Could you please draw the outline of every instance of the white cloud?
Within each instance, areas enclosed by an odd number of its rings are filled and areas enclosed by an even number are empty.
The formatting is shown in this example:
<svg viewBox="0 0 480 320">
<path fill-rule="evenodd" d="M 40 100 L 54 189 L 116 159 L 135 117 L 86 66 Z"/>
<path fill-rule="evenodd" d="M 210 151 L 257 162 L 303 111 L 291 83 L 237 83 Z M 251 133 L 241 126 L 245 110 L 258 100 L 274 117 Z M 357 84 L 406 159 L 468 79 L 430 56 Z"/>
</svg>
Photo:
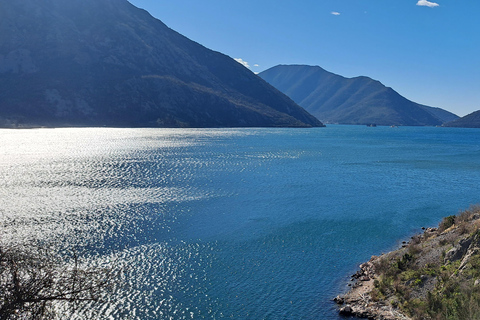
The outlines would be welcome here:
<svg viewBox="0 0 480 320">
<path fill-rule="evenodd" d="M 417 2 L 417 6 L 425 6 L 433 8 L 434 7 L 438 7 L 439 5 L 438 3 L 432 2 L 425 0 L 420 0 Z"/>
<path fill-rule="evenodd" d="M 250 67 L 249 63 L 240 58 L 235 58 L 234 60 L 243 65 L 247 68 L 251 68 Z"/>
<path fill-rule="evenodd" d="M 341 14 L 338 12 L 334 11 L 330 13 L 333 15 L 338 16 Z"/>
<path fill-rule="evenodd" d="M 259 67 L 259 64 L 254 64 L 254 67 Z"/>
</svg>

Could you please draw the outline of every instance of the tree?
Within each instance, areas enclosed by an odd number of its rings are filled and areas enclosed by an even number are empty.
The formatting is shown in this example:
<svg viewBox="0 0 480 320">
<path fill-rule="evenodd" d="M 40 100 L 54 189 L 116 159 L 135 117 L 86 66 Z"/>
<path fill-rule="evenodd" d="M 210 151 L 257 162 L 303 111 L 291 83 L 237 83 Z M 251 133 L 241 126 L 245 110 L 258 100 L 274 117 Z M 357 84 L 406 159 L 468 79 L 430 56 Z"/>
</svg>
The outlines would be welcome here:
<svg viewBox="0 0 480 320">
<path fill-rule="evenodd" d="M 24 320 L 51 319 L 55 317 L 54 303 L 67 303 L 74 307 L 80 303 L 88 301 L 97 301 L 111 286 L 113 276 L 112 269 L 88 267 L 80 267 L 79 259 L 75 251 L 70 257 L 60 258 L 47 249 L 30 246 L 10 246 L 0 245 L 0 320 L 20 319 Z M 31 250 L 35 248 L 35 253 Z"/>
</svg>

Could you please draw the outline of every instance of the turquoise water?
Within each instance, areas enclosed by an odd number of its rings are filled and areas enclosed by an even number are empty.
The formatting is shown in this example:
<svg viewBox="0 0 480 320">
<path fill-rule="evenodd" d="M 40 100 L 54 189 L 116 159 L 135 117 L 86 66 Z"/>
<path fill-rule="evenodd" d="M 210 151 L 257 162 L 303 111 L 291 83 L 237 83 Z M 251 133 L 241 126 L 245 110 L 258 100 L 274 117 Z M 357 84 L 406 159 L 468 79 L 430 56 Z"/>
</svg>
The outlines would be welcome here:
<svg viewBox="0 0 480 320">
<path fill-rule="evenodd" d="M 347 289 L 348 276 L 356 271 L 357 266 L 372 255 L 391 250 L 425 226 L 434 226 L 443 218 L 480 201 L 480 131 L 475 129 L 396 127 L 331 126 L 326 128 L 306 129 L 118 129 L 96 128 L 24 130 L 0 130 L 0 210 L 3 230 L 1 242 L 39 241 L 61 248 L 75 248 L 88 256 L 91 264 L 115 260 L 115 266 L 125 270 L 124 284 L 99 304 L 85 305 L 73 315 L 64 310 L 64 319 L 339 319 L 331 298 Z"/>
</svg>

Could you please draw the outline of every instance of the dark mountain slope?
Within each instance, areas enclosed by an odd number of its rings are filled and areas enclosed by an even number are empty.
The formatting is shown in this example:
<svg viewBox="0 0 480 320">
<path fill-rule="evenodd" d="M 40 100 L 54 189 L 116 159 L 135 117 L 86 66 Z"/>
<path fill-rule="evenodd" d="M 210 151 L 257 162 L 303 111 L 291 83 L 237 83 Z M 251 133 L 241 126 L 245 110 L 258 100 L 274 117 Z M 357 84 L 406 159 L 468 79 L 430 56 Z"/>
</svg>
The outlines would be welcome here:
<svg viewBox="0 0 480 320">
<path fill-rule="evenodd" d="M 209 50 L 170 29 L 143 10 L 136 8 L 125 0 L 0 0 L 0 121 L 1 125 L 43 125 L 62 126 L 75 125 L 205 127 L 244 126 L 322 126 L 320 122 L 281 93 L 228 56 Z"/>
<path fill-rule="evenodd" d="M 443 109 L 436 107 L 430 107 L 422 105 L 419 105 L 428 112 L 440 119 L 444 123 L 445 123 L 459 119 L 459 116 Z"/>
<path fill-rule="evenodd" d="M 439 125 L 458 116 L 441 109 L 424 106 L 410 101 L 400 95 L 392 89 L 385 86 L 379 82 L 367 77 L 346 78 L 329 72 L 319 67 L 296 65 L 280 65 L 267 70 L 259 74 L 265 80 L 290 97 L 296 102 L 322 121 L 330 123 L 353 124 L 366 124 L 375 123 L 381 125 Z"/>
<path fill-rule="evenodd" d="M 450 127 L 454 127 L 473 128 L 480 128 L 480 111 L 476 111 L 456 120 L 446 123 L 442 126 Z"/>
</svg>

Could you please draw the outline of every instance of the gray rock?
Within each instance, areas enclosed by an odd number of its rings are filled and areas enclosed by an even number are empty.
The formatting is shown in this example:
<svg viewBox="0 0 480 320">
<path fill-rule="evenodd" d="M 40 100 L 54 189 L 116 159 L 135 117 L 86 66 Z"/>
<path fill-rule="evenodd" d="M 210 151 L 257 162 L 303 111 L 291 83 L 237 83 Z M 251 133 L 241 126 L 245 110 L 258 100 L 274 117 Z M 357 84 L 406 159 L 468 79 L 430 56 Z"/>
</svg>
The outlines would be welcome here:
<svg viewBox="0 0 480 320">
<path fill-rule="evenodd" d="M 461 263 L 459 267 L 459 271 L 460 270 L 466 269 L 470 260 L 472 256 L 476 255 L 480 252 L 480 248 L 476 247 L 472 247 L 474 248 L 470 248 L 466 254 L 465 254 Z"/>
<path fill-rule="evenodd" d="M 469 238 L 463 239 L 453 248 L 446 253 L 445 259 L 445 263 L 456 261 L 460 259 L 464 256 L 472 242 L 472 238 L 470 236 Z"/>
<path fill-rule="evenodd" d="M 349 316 L 353 315 L 353 309 L 348 305 L 344 307 L 339 310 L 339 313 L 340 315 Z"/>
<path fill-rule="evenodd" d="M 367 276 L 363 276 L 358 279 L 361 281 L 370 281 L 370 278 Z"/>
<path fill-rule="evenodd" d="M 344 298 L 338 295 L 339 296 L 336 296 L 333 300 L 335 303 L 340 304 L 340 305 L 344 303 Z"/>
</svg>

